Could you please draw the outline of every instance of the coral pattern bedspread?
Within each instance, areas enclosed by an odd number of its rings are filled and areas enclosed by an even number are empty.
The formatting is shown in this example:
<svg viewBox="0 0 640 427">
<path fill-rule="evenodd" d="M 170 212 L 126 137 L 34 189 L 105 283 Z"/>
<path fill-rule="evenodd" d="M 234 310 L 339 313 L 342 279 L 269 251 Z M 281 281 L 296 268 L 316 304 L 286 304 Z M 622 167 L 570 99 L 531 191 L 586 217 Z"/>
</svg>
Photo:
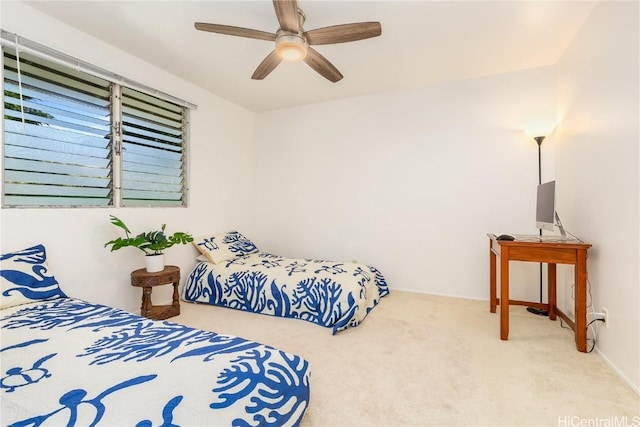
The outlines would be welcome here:
<svg viewBox="0 0 640 427">
<path fill-rule="evenodd" d="M 216 264 L 209 262 L 200 262 L 193 269 L 185 283 L 184 296 L 185 301 L 205 303 L 265 314 L 306 320 L 333 329 L 333 333 L 358 325 L 389 291 L 388 286 L 383 276 L 376 268 L 356 263 L 346 263 L 306 259 L 295 259 L 260 252 L 238 257 Z"/>
<path fill-rule="evenodd" d="M 298 425 L 309 403 L 309 366 L 307 361 L 297 356 L 246 339 L 198 330 L 167 321 L 154 321 L 116 309 L 69 298 L 58 298 L 2 309 L 0 319 L 2 376 L 0 380 L 1 406 L 0 424 L 4 426 L 37 426 L 44 425 L 67 426 L 180 426 L 231 425 L 242 426 L 265 425 Z"/>
</svg>

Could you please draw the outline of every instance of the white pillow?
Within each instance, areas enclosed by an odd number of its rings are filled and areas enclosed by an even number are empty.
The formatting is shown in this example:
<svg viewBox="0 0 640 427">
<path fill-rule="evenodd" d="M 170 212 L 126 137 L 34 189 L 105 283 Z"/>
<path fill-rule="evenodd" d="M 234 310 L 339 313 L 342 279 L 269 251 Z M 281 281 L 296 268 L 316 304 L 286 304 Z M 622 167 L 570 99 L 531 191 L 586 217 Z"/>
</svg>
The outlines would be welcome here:
<svg viewBox="0 0 640 427">
<path fill-rule="evenodd" d="M 66 296 L 60 288 L 57 281 L 46 264 L 46 254 L 45 247 L 41 244 L 22 250 L 0 255 L 0 308 L 6 308 L 41 300 L 47 300 Z"/>
<path fill-rule="evenodd" d="M 223 262 L 235 258 L 259 252 L 255 244 L 240 233 L 236 231 L 231 232 L 202 236 L 194 239 L 193 243 L 200 252 L 211 262 L 215 264 Z"/>
</svg>

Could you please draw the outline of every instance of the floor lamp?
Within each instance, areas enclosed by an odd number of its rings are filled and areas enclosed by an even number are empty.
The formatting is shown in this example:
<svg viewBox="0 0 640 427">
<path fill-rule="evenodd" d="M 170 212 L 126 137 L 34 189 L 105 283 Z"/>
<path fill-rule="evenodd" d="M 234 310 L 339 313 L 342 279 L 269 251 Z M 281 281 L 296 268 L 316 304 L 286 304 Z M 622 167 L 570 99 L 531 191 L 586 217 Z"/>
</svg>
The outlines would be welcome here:
<svg viewBox="0 0 640 427">
<path fill-rule="evenodd" d="M 533 138 L 538 143 L 538 172 L 539 184 L 541 184 L 541 145 L 546 136 L 537 136 Z M 542 263 L 539 263 L 539 285 L 540 299 L 540 303 L 543 303 L 543 283 Z M 534 307 L 527 307 L 527 311 L 534 314 L 544 316 L 548 316 L 548 311 Z M 539 230 L 539 235 L 542 235 L 542 229 Z"/>
</svg>

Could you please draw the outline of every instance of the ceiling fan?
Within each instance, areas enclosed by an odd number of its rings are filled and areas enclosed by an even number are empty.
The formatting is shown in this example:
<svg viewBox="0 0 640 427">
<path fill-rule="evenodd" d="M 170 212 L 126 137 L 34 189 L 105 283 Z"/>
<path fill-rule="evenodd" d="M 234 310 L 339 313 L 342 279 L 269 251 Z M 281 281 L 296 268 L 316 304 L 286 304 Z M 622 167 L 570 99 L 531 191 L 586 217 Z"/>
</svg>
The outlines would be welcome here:
<svg viewBox="0 0 640 427">
<path fill-rule="evenodd" d="M 381 24 L 377 22 L 364 22 L 336 25 L 305 31 L 303 27 L 306 17 L 302 10 L 298 8 L 296 0 L 272 0 L 280 28 L 274 33 L 240 27 L 198 22 L 194 23 L 196 30 L 270 41 L 275 41 L 275 48 L 258 66 L 251 78 L 257 80 L 262 80 L 270 73 L 284 60 L 293 61 L 303 61 L 324 77 L 332 82 L 336 82 L 344 77 L 331 62 L 310 46 L 317 45 L 341 43 L 361 40 L 379 36 L 381 32 Z"/>
</svg>

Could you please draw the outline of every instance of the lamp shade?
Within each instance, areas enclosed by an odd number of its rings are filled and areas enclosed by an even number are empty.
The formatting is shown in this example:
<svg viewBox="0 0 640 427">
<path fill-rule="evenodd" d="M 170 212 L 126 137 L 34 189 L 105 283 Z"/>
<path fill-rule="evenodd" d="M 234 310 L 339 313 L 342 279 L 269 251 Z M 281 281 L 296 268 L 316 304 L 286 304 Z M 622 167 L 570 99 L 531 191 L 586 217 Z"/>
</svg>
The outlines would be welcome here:
<svg viewBox="0 0 640 427">
<path fill-rule="evenodd" d="M 547 137 L 552 134 L 556 127 L 556 123 L 551 121 L 539 121 L 530 123 L 523 129 L 525 133 L 529 138 L 534 139 L 537 137 Z"/>
</svg>

